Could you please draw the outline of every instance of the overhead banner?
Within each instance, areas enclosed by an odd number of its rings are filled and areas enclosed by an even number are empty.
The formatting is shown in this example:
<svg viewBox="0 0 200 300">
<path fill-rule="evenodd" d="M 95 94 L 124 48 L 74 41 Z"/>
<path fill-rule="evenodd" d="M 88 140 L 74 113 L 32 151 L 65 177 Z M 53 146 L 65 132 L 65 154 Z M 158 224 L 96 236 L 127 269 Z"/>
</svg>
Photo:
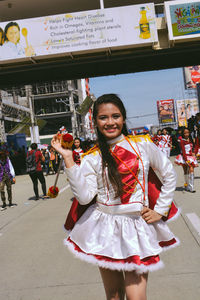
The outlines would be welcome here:
<svg viewBox="0 0 200 300">
<path fill-rule="evenodd" d="M 188 99 L 176 100 L 177 109 L 177 113 L 178 125 L 181 126 L 187 126 L 187 120 L 191 118 L 191 117 L 196 115 L 199 111 L 198 100 L 194 98 L 195 99 Z"/>
<path fill-rule="evenodd" d="M 157 108 L 159 124 L 174 123 L 176 121 L 175 118 L 174 101 L 174 99 L 166 99 L 168 100 L 163 100 L 157 101 Z"/>
<path fill-rule="evenodd" d="M 185 67 L 183 69 L 184 72 L 185 86 L 186 89 L 195 89 L 197 83 L 200 83 L 200 67 L 198 64 L 197 66 L 193 66 Z"/>
<path fill-rule="evenodd" d="M 2 30 L 4 38 L 0 40 L 0 60 L 16 59 L 25 57 L 44 56 L 66 53 L 70 54 L 76 52 L 93 52 L 98 49 L 109 48 L 113 49 L 140 45 L 138 46 L 148 45 L 158 41 L 157 33 L 155 12 L 153 3 L 145 4 L 135 5 L 99 10 L 93 10 L 82 12 L 70 13 L 44 17 L 19 20 L 12 22 L 6 22 L 0 23 L 0 27 Z"/>
<path fill-rule="evenodd" d="M 167 22 L 169 34 L 169 39 L 172 40 L 179 40 L 195 38 L 200 38 L 200 1 L 194 0 L 181 0 L 179 1 L 173 1 L 165 2 L 165 11 Z"/>
</svg>

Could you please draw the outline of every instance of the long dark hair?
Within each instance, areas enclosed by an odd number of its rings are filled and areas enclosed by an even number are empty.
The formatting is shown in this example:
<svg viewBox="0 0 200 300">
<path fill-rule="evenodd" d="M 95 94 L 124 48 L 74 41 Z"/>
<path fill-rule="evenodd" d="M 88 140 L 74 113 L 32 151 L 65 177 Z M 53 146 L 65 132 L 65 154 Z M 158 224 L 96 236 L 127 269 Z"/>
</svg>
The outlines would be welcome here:
<svg viewBox="0 0 200 300">
<path fill-rule="evenodd" d="M 76 139 L 77 140 L 80 142 L 80 146 L 79 146 L 82 150 L 82 142 L 80 138 L 79 137 L 75 137 L 74 139 L 74 143 Z M 73 143 L 72 150 L 76 149 L 75 145 Z"/>
<path fill-rule="evenodd" d="M 182 130 L 182 134 L 181 134 L 183 139 L 184 137 L 185 139 L 184 131 L 187 130 L 189 131 L 189 140 L 193 145 L 194 148 L 194 142 L 192 138 L 190 130 L 186 127 L 183 127 Z"/>
<path fill-rule="evenodd" d="M 98 145 L 100 149 L 102 157 L 103 174 L 104 174 L 104 170 L 106 166 L 108 169 L 108 174 L 110 181 L 112 184 L 115 191 L 115 196 L 117 197 L 121 195 L 123 190 L 122 187 L 122 183 L 120 175 L 117 169 L 117 165 L 115 160 L 111 154 L 110 152 L 110 148 L 104 135 L 99 131 L 98 126 L 97 129 L 97 133 Z M 122 133 L 127 137 L 128 133 L 127 127 L 125 122 L 126 118 L 126 111 L 122 101 L 121 100 L 117 95 L 113 94 L 105 94 L 97 98 L 97 99 L 94 104 L 93 111 L 93 118 L 95 123 L 97 118 L 99 107 L 102 104 L 111 103 L 117 107 L 120 111 L 123 117 L 124 122 L 122 130 Z"/>
</svg>

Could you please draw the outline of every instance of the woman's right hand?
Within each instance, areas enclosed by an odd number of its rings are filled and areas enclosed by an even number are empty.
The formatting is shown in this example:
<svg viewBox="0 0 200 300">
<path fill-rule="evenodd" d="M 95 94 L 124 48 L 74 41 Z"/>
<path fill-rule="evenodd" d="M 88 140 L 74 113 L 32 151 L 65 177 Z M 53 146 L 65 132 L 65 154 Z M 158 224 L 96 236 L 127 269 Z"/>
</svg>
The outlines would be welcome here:
<svg viewBox="0 0 200 300">
<path fill-rule="evenodd" d="M 66 167 L 67 168 L 68 168 L 72 167 L 75 163 L 73 159 L 72 150 L 68 149 L 64 149 L 61 145 L 61 141 L 60 134 L 59 136 L 58 134 L 54 136 L 51 142 L 52 147 L 59 153 L 63 156 Z"/>
<path fill-rule="evenodd" d="M 59 135 L 57 134 L 58 135 L 54 135 L 52 140 L 51 143 L 52 147 L 59 153 L 63 156 L 63 158 L 69 159 L 72 158 L 72 150 L 68 149 L 64 149 L 61 145 L 61 139 Z"/>
</svg>

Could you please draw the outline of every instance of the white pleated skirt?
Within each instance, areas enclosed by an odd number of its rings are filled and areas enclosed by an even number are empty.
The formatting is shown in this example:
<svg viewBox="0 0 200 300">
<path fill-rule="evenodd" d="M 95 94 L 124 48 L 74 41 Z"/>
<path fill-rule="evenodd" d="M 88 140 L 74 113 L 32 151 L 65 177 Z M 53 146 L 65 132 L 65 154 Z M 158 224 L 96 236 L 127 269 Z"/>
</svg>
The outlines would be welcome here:
<svg viewBox="0 0 200 300">
<path fill-rule="evenodd" d="M 194 156 L 187 156 L 187 158 L 188 164 L 194 167 L 198 167 L 198 163 L 196 157 Z M 186 165 L 186 164 L 185 160 L 184 160 L 182 155 L 180 154 L 177 156 L 176 157 L 174 162 L 178 165 Z"/>
<path fill-rule="evenodd" d="M 157 270 L 163 267 L 163 263 L 160 259 L 159 255 L 164 249 L 168 249 L 178 245 L 178 240 L 173 234 L 165 222 L 161 220 L 152 224 L 147 224 L 141 216 L 135 215 L 113 215 L 100 211 L 96 204 L 89 207 L 83 215 L 77 222 L 72 230 L 64 241 L 64 243 L 75 256 L 83 260 L 103 268 L 107 268 L 112 270 L 125 271 L 132 271 L 134 270 L 139 273 Z"/>
</svg>

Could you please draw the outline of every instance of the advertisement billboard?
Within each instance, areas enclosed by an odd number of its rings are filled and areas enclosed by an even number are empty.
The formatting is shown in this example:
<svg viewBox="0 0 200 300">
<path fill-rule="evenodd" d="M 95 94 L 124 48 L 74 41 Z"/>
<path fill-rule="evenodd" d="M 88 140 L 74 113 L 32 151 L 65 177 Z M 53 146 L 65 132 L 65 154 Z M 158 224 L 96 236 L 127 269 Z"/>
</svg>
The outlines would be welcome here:
<svg viewBox="0 0 200 300">
<path fill-rule="evenodd" d="M 187 120 L 193 116 L 195 116 L 199 111 L 198 100 L 196 99 L 183 99 L 181 100 L 176 100 L 177 109 L 177 113 L 178 125 L 181 126 L 187 126 Z"/>
<path fill-rule="evenodd" d="M 161 100 L 157 101 L 157 108 L 159 124 L 174 123 L 175 121 L 175 116 L 174 103 L 174 99 L 169 99 L 165 100 Z"/>
<path fill-rule="evenodd" d="M 171 40 L 175 40 L 196 38 L 200 38 L 200 1 L 192 0 L 181 0 L 179 1 L 175 1 L 165 2 L 165 11 L 167 22 L 169 34 L 169 39 Z"/>
<path fill-rule="evenodd" d="M 4 60 L 17 59 L 28 57 L 54 55 L 62 54 L 67 55 L 73 55 L 70 53 L 89 52 L 94 52 L 100 49 L 109 48 L 114 49 L 131 47 L 139 45 L 150 45 L 158 40 L 157 33 L 155 12 L 153 2 L 147 4 L 143 4 L 120 7 L 103 9 L 72 13 L 36 18 L 27 19 L 0 23 L 4 38 L 0 40 L 0 62 Z"/>
<path fill-rule="evenodd" d="M 183 69 L 184 72 L 185 86 L 186 89 L 195 89 L 197 83 L 200 83 L 200 67 L 198 64 L 197 66 L 193 66 L 185 67 Z"/>
</svg>

